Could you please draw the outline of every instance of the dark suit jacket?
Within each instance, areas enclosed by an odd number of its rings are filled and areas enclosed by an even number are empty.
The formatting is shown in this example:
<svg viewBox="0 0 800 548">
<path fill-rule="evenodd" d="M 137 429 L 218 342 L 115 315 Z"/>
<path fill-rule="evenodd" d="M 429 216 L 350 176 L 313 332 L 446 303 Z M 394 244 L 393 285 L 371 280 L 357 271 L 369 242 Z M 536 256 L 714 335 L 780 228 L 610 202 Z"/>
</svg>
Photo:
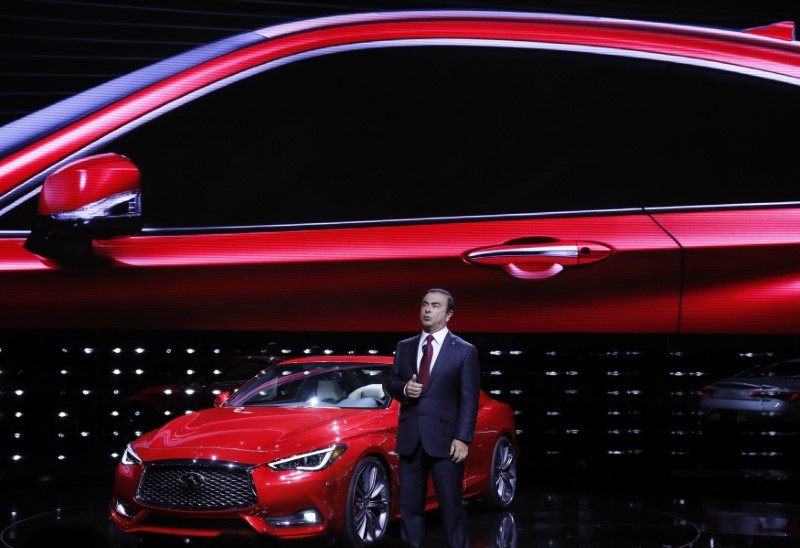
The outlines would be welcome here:
<svg viewBox="0 0 800 548">
<path fill-rule="evenodd" d="M 421 335 L 400 341 L 396 348 L 393 367 L 387 381 L 387 391 L 401 403 L 397 436 L 396 450 L 399 455 L 411 455 L 421 439 L 424 450 L 431 456 L 445 458 L 449 457 L 451 443 L 454 437 L 470 444 L 473 439 L 477 418 L 480 383 L 480 373 L 476 347 L 448 331 L 435 362 L 428 383 L 424 386 L 421 398 L 411 399 L 404 395 L 404 386 L 417 371 L 417 354 Z"/>
</svg>

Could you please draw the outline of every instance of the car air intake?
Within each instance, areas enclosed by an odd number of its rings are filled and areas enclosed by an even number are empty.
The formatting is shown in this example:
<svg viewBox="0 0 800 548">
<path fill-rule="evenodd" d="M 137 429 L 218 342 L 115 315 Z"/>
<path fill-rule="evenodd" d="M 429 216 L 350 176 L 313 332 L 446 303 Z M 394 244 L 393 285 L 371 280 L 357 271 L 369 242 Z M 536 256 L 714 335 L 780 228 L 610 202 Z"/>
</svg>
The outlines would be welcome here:
<svg viewBox="0 0 800 548">
<path fill-rule="evenodd" d="M 147 527 L 156 527 L 170 529 L 184 529 L 201 531 L 205 530 L 212 531 L 253 531 L 253 528 L 244 520 L 237 518 L 226 519 L 198 518 L 179 517 L 154 515 L 150 514 L 144 523 Z"/>
</svg>

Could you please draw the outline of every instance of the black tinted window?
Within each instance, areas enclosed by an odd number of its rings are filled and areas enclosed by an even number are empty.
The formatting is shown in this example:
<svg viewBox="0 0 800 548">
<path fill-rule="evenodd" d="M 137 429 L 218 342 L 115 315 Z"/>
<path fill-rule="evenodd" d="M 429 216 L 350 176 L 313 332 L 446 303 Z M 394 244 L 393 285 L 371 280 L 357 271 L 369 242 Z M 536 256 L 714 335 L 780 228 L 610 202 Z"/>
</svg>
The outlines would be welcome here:
<svg viewBox="0 0 800 548">
<path fill-rule="evenodd" d="M 797 122 L 794 87 L 692 67 L 596 55 L 488 48 L 410 47 L 335 54 L 298 62 L 255 76 L 201 98 L 142 127 L 107 148 L 127 155 L 142 169 L 145 217 L 149 226 L 249 225 L 539 212 L 653 206 L 794 200 L 791 141 L 784 130 Z"/>
</svg>

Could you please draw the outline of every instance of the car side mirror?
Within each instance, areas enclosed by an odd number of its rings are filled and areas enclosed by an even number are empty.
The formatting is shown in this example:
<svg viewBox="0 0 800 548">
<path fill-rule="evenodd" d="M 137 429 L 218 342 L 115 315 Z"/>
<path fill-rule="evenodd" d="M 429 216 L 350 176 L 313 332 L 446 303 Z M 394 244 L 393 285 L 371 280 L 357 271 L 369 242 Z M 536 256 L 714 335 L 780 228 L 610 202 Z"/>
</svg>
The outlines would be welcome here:
<svg viewBox="0 0 800 548">
<path fill-rule="evenodd" d="M 231 395 L 231 391 L 224 391 L 217 395 L 214 400 L 214 407 L 221 407 L 227 402 Z"/>
<path fill-rule="evenodd" d="M 115 153 L 107 153 L 87 157 L 68 164 L 47 177 L 42 187 L 38 204 L 37 221 L 25 244 L 25 249 L 42 256 L 54 259 L 75 259 L 92 255 L 92 240 L 109 238 L 139 233 L 142 227 L 139 170 L 128 158 Z"/>
</svg>

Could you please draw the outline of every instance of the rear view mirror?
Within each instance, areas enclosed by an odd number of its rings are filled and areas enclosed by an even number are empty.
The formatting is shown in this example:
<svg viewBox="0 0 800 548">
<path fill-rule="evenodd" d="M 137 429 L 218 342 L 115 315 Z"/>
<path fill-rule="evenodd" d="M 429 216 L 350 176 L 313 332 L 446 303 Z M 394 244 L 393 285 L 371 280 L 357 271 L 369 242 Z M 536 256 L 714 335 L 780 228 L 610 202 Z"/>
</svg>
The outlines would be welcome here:
<svg viewBox="0 0 800 548">
<path fill-rule="evenodd" d="M 215 397 L 214 403 L 214 407 L 222 407 L 229 399 L 231 395 L 231 391 L 226 391 L 219 394 Z"/>
<path fill-rule="evenodd" d="M 55 259 L 69 259 L 89 256 L 92 252 L 91 242 L 95 239 L 104 239 L 137 233 L 142 229 L 139 169 L 128 159 L 113 152 L 84 158 L 69 164 L 52 174 L 45 180 L 39 198 L 38 219 L 25 244 L 25 249 L 42 256 Z"/>
</svg>

